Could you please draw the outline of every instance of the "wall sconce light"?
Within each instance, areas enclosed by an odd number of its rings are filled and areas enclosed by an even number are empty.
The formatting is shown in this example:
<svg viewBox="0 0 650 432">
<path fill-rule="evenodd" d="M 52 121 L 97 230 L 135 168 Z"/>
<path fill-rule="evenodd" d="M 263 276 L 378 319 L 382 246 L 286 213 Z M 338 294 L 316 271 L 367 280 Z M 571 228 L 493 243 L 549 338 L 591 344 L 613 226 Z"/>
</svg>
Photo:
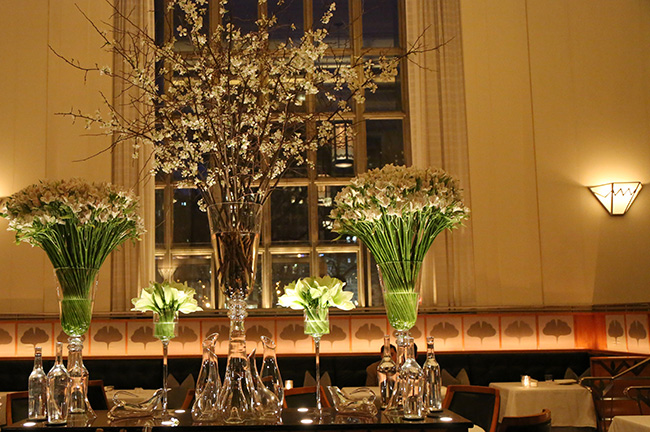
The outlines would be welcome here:
<svg viewBox="0 0 650 432">
<path fill-rule="evenodd" d="M 601 185 L 589 187 L 593 194 L 611 215 L 624 215 L 631 206 L 642 187 L 641 182 L 614 182 Z"/>
</svg>

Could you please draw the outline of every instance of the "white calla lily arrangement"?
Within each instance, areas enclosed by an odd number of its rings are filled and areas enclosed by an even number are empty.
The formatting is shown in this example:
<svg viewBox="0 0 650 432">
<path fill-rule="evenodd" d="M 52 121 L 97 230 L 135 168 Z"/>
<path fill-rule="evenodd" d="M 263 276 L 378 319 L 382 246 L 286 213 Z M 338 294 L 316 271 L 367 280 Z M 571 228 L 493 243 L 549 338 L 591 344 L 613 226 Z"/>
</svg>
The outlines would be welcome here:
<svg viewBox="0 0 650 432">
<path fill-rule="evenodd" d="M 140 296 L 132 299 L 133 306 L 132 311 L 137 311 L 144 312 L 151 311 L 160 315 L 160 321 L 164 321 L 169 322 L 173 321 L 178 312 L 186 314 L 204 310 L 198 304 L 194 296 L 196 291 L 183 283 L 165 281 L 161 283 L 152 282 L 150 286 L 142 289 Z"/>
<path fill-rule="evenodd" d="M 304 310 L 305 320 L 305 333 L 318 337 L 329 333 L 329 308 L 334 307 L 347 311 L 356 307 L 352 301 L 353 293 L 343 290 L 344 282 L 336 278 L 325 276 L 323 277 L 310 277 L 297 280 L 285 286 L 283 295 L 278 298 L 278 305 L 296 310 Z"/>
<path fill-rule="evenodd" d="M 355 308 L 355 304 L 351 300 L 353 296 L 352 292 L 343 291 L 344 282 L 336 278 L 328 276 L 322 277 L 310 277 L 297 280 L 290 283 L 284 289 L 285 294 L 278 298 L 278 304 L 284 307 L 288 307 L 295 310 L 334 307 L 346 311 Z"/>
</svg>

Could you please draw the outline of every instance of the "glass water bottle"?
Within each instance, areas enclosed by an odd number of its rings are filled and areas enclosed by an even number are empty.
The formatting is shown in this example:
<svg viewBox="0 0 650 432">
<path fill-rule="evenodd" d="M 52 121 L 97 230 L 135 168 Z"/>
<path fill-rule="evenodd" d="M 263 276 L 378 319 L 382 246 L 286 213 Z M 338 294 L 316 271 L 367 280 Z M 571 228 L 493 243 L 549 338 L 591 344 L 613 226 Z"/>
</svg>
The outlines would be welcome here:
<svg viewBox="0 0 650 432">
<path fill-rule="evenodd" d="M 390 337 L 389 335 L 384 335 L 384 343 L 382 359 L 377 367 L 377 374 L 381 400 L 381 409 L 386 409 L 389 400 L 394 390 L 397 379 L 397 365 L 391 356 Z"/>
<path fill-rule="evenodd" d="M 28 381 L 28 418 L 31 420 L 45 420 L 47 416 L 47 378 L 42 366 L 42 347 L 35 347 L 34 367 L 32 372 L 30 373 Z"/>
<path fill-rule="evenodd" d="M 424 411 L 423 394 L 423 373 L 422 369 L 415 359 L 413 343 L 413 338 L 409 336 L 405 338 L 405 359 L 399 370 L 402 400 L 403 406 L 404 419 L 409 420 L 419 420 L 423 418 Z"/>
<path fill-rule="evenodd" d="M 427 358 L 423 366 L 424 382 L 424 407 L 427 412 L 436 412 L 442 410 L 441 381 L 441 374 L 440 367 L 435 357 L 434 346 L 434 337 L 427 337 Z"/>
<path fill-rule="evenodd" d="M 63 343 L 57 341 L 56 346 L 56 357 L 54 365 L 47 374 L 47 415 L 49 424 L 64 424 L 67 422 L 68 410 L 68 402 L 70 387 L 70 377 L 66 368 L 63 363 Z"/>
</svg>

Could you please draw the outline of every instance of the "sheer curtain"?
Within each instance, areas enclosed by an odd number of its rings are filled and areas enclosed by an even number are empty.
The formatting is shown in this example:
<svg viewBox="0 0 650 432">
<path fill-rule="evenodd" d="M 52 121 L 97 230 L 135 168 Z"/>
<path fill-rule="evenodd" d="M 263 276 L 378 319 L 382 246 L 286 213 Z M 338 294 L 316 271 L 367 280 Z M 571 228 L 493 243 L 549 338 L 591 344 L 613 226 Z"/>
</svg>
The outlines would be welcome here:
<svg viewBox="0 0 650 432">
<path fill-rule="evenodd" d="M 406 4 L 406 38 L 408 47 L 416 43 L 427 49 L 442 45 L 438 50 L 430 50 L 415 57 L 408 70 L 409 102 L 412 157 L 414 166 L 443 168 L 458 179 L 463 190 L 466 206 L 471 207 L 465 106 L 460 9 L 460 0 L 407 0 Z M 472 228 L 471 217 L 460 229 L 441 234 L 427 256 L 422 275 L 424 305 L 449 306 L 466 306 L 476 302 L 474 273 Z"/>
<path fill-rule="evenodd" d="M 113 183 L 132 189 L 140 199 L 140 209 L 147 231 L 138 243 L 126 242 L 120 250 L 112 253 L 112 272 L 111 311 L 125 311 L 131 308 L 131 298 L 136 297 L 140 288 L 147 286 L 150 280 L 154 280 L 155 262 L 155 179 L 150 175 L 152 148 L 142 143 L 138 152 L 138 158 L 133 157 L 133 142 L 128 141 L 115 144 L 112 151 L 113 175 Z M 119 12 L 114 16 L 114 26 L 118 29 L 126 29 L 131 25 L 147 29 L 153 39 L 155 30 L 154 13 L 154 0 L 115 0 L 115 6 Z M 131 98 L 137 98 L 134 89 L 125 89 L 121 81 L 113 80 L 113 104 L 120 110 L 120 114 L 127 118 L 134 118 L 140 110 L 133 106 Z M 120 56 L 114 56 L 113 71 L 118 72 L 125 67 Z"/>
</svg>

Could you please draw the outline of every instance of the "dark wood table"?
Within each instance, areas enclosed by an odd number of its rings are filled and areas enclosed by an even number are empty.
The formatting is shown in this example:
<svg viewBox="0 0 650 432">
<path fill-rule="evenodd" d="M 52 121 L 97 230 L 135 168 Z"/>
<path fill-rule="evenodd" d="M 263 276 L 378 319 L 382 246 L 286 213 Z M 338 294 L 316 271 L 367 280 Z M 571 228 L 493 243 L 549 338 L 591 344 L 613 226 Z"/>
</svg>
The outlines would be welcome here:
<svg viewBox="0 0 650 432">
<path fill-rule="evenodd" d="M 402 431 L 407 432 L 430 431 L 465 432 L 473 426 L 472 422 L 450 411 L 445 410 L 434 417 L 428 417 L 420 421 L 408 421 L 398 416 L 387 415 L 383 412 L 374 417 L 363 417 L 340 415 L 330 408 L 323 409 L 323 413 L 320 419 L 314 409 L 302 413 L 295 409 L 287 408 L 282 411 L 282 424 L 259 424 L 229 425 L 217 423 L 194 423 L 189 412 L 172 414 L 180 421 L 179 425 L 172 428 L 179 432 L 205 432 L 220 429 L 232 431 L 261 432 L 304 431 L 313 430 L 317 432 L 339 431 Z M 59 426 L 47 425 L 44 421 L 28 427 L 24 421 L 2 427 L 2 432 L 26 432 L 30 430 L 51 432 L 57 430 L 64 432 L 145 432 L 168 430 L 173 427 L 162 424 L 159 419 L 145 418 L 109 421 L 106 411 L 96 411 L 97 418 L 87 422 L 83 419 L 76 418 L 67 425 Z"/>
</svg>

